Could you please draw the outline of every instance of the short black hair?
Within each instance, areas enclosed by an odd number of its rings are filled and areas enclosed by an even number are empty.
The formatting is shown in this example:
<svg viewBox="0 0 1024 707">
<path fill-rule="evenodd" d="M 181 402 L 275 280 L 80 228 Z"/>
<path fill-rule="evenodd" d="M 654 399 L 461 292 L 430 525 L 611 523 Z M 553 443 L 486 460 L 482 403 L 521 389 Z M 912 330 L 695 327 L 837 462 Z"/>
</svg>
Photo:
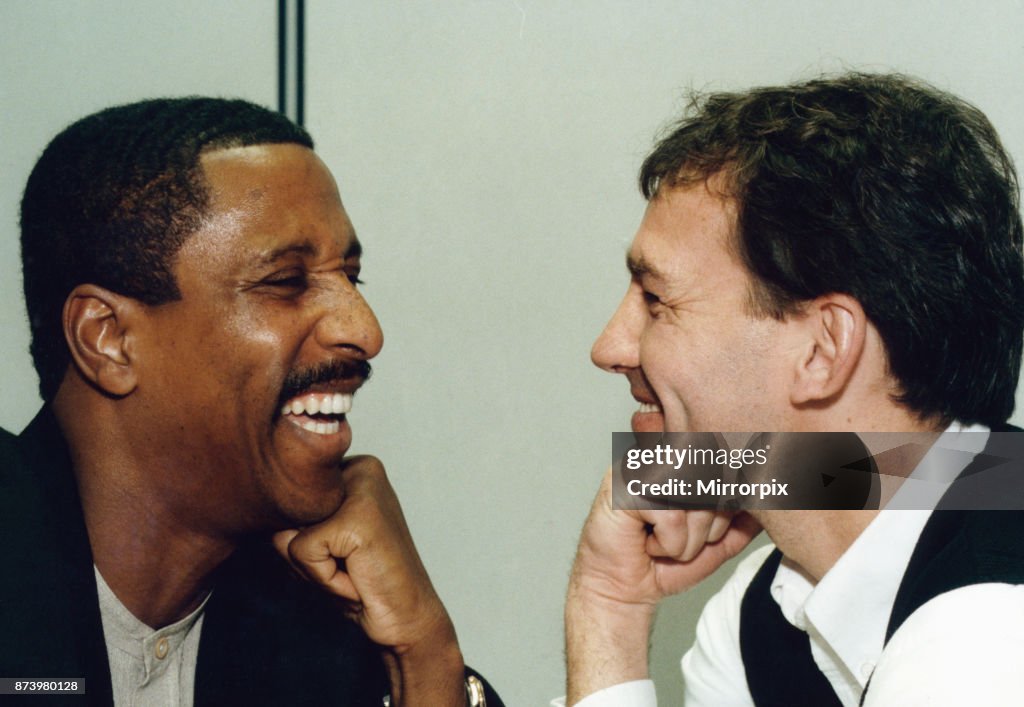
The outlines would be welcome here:
<svg viewBox="0 0 1024 707">
<path fill-rule="evenodd" d="M 992 125 L 976 107 L 925 83 L 902 75 L 850 73 L 791 85 L 694 97 L 684 118 L 660 142 L 641 167 L 640 186 L 645 198 L 653 199 L 661 187 L 685 186 L 720 174 L 737 207 L 736 243 L 752 278 L 751 311 L 780 319 L 799 310 L 802 303 L 828 293 L 845 293 L 857 299 L 884 340 L 890 372 L 901 387 L 897 399 L 924 419 L 1002 424 L 1012 413 L 1021 360 L 1024 325 L 1024 268 L 1018 184 L 1015 170 Z"/>
<path fill-rule="evenodd" d="M 314 148 L 309 134 L 282 115 L 244 100 L 200 97 L 154 99 L 113 107 L 83 118 L 66 128 L 47 146 L 28 179 L 21 206 L 21 247 L 25 296 L 32 338 L 30 348 L 44 400 L 52 400 L 71 362 L 61 323 L 63 305 L 72 288 L 89 282 L 153 305 L 178 299 L 180 294 L 172 272 L 172 260 L 185 240 L 197 229 L 207 207 L 209 196 L 199 158 L 206 151 L 259 144 L 292 143 Z"/>
</svg>

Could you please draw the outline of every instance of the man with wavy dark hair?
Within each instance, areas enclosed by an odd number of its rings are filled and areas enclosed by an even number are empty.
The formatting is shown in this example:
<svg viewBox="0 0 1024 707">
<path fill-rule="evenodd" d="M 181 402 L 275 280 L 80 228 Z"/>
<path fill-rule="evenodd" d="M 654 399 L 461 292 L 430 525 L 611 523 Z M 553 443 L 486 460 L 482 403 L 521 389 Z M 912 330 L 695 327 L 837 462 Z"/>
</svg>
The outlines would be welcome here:
<svg viewBox="0 0 1024 707">
<path fill-rule="evenodd" d="M 195 97 L 151 100 L 104 110 L 70 126 L 49 144 L 30 176 L 22 202 L 21 233 L 25 293 L 44 408 L 17 439 L 0 430 L 0 555 L 1 675 L 28 678 L 63 678 L 60 689 L 85 688 L 85 704 L 164 705 L 434 705 L 499 704 L 477 676 L 465 670 L 454 628 L 426 573 L 380 462 L 371 457 L 345 457 L 352 435 L 346 415 L 383 342 L 378 322 L 358 290 L 362 250 L 330 172 L 314 152 L 311 136 L 283 116 L 244 101 Z"/>
<path fill-rule="evenodd" d="M 916 433 L 968 452 L 944 483 L 952 490 L 975 470 L 967 463 L 983 449 L 995 459 L 995 441 L 1013 410 L 1024 332 L 1024 271 L 1017 177 L 989 120 L 962 100 L 903 76 L 851 74 L 793 85 L 701 96 L 643 164 L 639 183 L 649 205 L 626 259 L 631 278 L 625 299 L 592 349 L 597 366 L 625 375 L 640 406 L 632 421 L 634 431 L 703 432 L 799 431 Z M 682 661 L 688 705 L 1006 704 L 1019 700 L 1017 669 L 1024 655 L 1024 504 L 1018 483 L 1000 503 L 1012 513 L 962 509 L 946 495 L 936 506 L 915 510 L 776 510 L 714 516 L 711 511 L 613 510 L 608 475 L 581 537 L 565 608 L 570 705 L 654 704 L 647 664 L 649 632 L 658 600 L 693 587 L 740 551 L 763 526 L 774 544 L 750 555 L 701 615 L 695 644 Z M 935 469 L 925 444 L 879 469 L 894 477 Z"/>
</svg>

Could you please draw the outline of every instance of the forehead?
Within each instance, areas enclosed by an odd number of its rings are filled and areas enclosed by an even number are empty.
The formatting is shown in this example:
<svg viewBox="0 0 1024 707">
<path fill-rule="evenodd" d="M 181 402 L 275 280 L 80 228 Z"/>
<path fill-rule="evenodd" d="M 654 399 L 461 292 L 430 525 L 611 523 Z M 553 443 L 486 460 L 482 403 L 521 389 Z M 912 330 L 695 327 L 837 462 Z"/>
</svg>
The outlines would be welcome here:
<svg viewBox="0 0 1024 707">
<path fill-rule="evenodd" d="M 278 188 L 288 188 L 295 185 L 304 186 L 315 183 L 325 188 L 324 192 L 337 197 L 337 189 L 328 169 L 312 150 L 301 145 L 286 143 L 282 144 L 261 144 L 210 150 L 201 154 L 200 163 L 209 186 L 214 195 L 224 199 L 249 194 L 254 190 L 259 190 L 261 184 Z"/>
<path fill-rule="evenodd" d="M 684 187 L 662 188 L 650 201 L 627 257 L 627 266 L 636 276 L 652 276 L 667 280 L 684 280 L 696 284 L 721 283 L 725 280 L 747 280 L 745 269 L 739 259 L 734 243 L 736 212 L 734 201 L 717 194 L 713 188 L 701 182 Z"/>
<path fill-rule="evenodd" d="M 326 256 L 337 257 L 358 246 L 354 230 L 345 211 L 335 182 L 328 169 L 311 149 L 292 144 L 271 144 L 214 150 L 203 155 L 200 162 L 209 198 L 202 224 L 183 246 L 181 255 L 197 254 L 207 257 L 232 255 L 236 260 L 264 256 L 282 249 L 302 245 L 309 251 Z"/>
</svg>

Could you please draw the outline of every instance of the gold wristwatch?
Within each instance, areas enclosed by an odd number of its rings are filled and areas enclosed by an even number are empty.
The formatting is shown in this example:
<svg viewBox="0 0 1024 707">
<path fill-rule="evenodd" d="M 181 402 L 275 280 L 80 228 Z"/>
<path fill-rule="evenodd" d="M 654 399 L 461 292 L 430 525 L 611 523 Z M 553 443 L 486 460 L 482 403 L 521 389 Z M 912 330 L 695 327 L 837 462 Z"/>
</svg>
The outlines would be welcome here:
<svg viewBox="0 0 1024 707">
<path fill-rule="evenodd" d="M 484 688 L 481 680 L 474 675 L 466 676 L 465 685 L 468 707 L 486 707 L 487 703 Z M 388 695 L 383 698 L 383 707 L 391 707 L 391 697 Z"/>
<path fill-rule="evenodd" d="M 486 700 L 485 691 L 481 680 L 474 675 L 468 675 L 466 679 L 465 684 L 467 695 L 467 701 L 468 707 L 486 707 Z"/>
</svg>

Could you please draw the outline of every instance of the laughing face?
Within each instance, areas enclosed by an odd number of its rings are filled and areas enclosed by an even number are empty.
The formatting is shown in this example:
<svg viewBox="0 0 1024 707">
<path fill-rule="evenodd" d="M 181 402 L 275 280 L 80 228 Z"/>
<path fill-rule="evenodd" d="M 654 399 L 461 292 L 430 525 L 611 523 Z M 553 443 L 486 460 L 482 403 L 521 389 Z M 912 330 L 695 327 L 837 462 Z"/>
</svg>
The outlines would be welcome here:
<svg viewBox="0 0 1024 707">
<path fill-rule="evenodd" d="M 173 265 L 181 299 L 149 308 L 134 342 L 139 364 L 138 395 L 149 436 L 150 458 L 158 461 L 167 498 L 190 499 L 181 512 L 231 532 L 274 529 L 319 521 L 337 509 L 342 499 L 339 465 L 351 443 L 351 431 L 347 419 L 355 393 L 369 375 L 368 360 L 379 352 L 383 339 L 377 320 L 358 290 L 361 248 L 329 171 L 312 151 L 297 145 L 261 145 L 212 151 L 200 160 L 211 199 L 202 226 L 184 242 Z"/>
<path fill-rule="evenodd" d="M 627 256 L 632 281 L 621 304 L 594 345 L 591 358 L 600 368 L 627 376 L 633 397 L 641 404 L 631 420 L 635 432 L 705 432 L 789 430 L 787 382 L 792 376 L 795 347 L 787 322 L 750 314 L 750 278 L 730 242 L 735 216 L 733 205 L 700 182 L 693 187 L 664 189 L 652 199 Z"/>
</svg>

